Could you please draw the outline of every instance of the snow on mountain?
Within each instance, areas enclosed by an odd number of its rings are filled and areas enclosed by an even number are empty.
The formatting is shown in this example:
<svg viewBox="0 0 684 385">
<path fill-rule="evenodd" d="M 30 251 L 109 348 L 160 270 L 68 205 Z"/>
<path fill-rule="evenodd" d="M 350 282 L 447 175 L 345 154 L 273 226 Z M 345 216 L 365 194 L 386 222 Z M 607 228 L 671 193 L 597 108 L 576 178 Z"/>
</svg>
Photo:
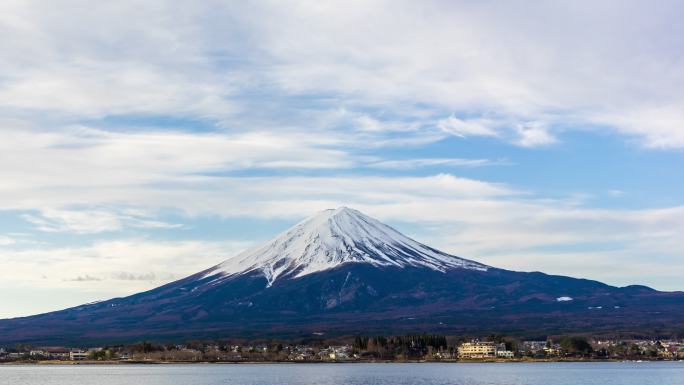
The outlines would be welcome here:
<svg viewBox="0 0 684 385">
<path fill-rule="evenodd" d="M 280 277 L 298 278 L 305 275 L 330 269 L 346 263 L 368 263 L 376 266 L 423 267 L 443 272 L 448 269 L 459 268 L 486 271 L 488 266 L 444 253 L 417 242 L 386 225 L 351 208 L 342 208 L 325 210 L 299 223 L 267 242 L 227 260 L 205 272 L 204 277 L 215 276 L 219 279 L 252 272 L 261 272 L 266 278 L 269 286 Z"/>
</svg>

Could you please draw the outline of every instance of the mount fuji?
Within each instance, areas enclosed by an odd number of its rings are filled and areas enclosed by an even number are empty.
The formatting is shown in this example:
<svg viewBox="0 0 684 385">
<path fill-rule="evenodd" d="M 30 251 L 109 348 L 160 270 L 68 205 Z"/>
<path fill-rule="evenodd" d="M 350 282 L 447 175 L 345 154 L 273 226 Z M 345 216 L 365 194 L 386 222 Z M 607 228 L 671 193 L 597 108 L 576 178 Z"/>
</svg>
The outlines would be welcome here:
<svg viewBox="0 0 684 385">
<path fill-rule="evenodd" d="M 415 241 L 392 228 L 354 209 L 343 207 L 321 212 L 297 224 L 271 240 L 201 272 L 143 293 L 28 317 L 0 320 L 0 343 L 108 343 L 147 340 L 169 341 L 187 339 L 238 337 L 250 338 L 299 337 L 318 335 L 382 334 L 420 332 L 479 335 L 497 332 L 531 336 L 571 332 L 615 332 L 647 334 L 684 331 L 684 292 L 660 292 L 644 286 L 615 287 L 591 280 L 500 269 L 445 253 Z"/>
</svg>

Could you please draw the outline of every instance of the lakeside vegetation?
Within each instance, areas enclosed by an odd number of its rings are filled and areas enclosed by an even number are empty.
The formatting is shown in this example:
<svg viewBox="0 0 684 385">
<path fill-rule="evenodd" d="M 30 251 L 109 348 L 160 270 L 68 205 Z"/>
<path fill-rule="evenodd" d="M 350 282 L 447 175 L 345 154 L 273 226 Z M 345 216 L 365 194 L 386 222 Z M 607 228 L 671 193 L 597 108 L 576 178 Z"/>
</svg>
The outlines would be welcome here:
<svg viewBox="0 0 684 385">
<path fill-rule="evenodd" d="M 493 335 L 477 340 L 456 336 L 448 336 L 429 334 L 413 334 L 400 336 L 360 336 L 336 339 L 313 338 L 294 341 L 269 341 L 251 342 L 235 340 L 189 341 L 182 344 L 163 344 L 150 342 L 96 347 L 51 347 L 24 345 L 0 348 L 0 363 L 166 363 L 219 362 L 232 363 L 281 362 L 425 362 L 537 361 L 618 360 L 684 360 L 684 341 L 675 339 L 661 340 L 618 340 L 589 338 L 581 336 L 557 336 L 553 338 L 534 340 L 527 340 L 501 335 Z"/>
</svg>

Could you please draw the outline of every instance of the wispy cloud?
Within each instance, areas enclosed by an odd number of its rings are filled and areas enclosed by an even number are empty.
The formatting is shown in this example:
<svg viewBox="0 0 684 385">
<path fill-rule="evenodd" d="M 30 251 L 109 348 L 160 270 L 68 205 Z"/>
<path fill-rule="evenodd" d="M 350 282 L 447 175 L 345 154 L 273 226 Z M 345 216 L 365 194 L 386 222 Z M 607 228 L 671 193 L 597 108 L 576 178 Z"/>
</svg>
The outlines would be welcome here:
<svg viewBox="0 0 684 385">
<path fill-rule="evenodd" d="M 13 37 L 2 41 L 0 103 L 6 116 L 51 123 L 114 116 L 161 116 L 188 117 L 223 127 L 265 127 L 284 120 L 305 125 L 306 110 L 346 110 L 355 119 L 348 128 L 368 132 L 385 132 L 394 122 L 428 118 L 437 122 L 436 127 L 403 125 L 418 133 L 435 129 L 461 136 L 489 136 L 525 146 L 546 145 L 555 137 L 555 126 L 574 122 L 585 127 L 598 125 L 641 138 L 644 146 L 655 148 L 682 148 L 681 132 L 684 79 L 680 75 L 681 64 L 679 35 L 684 31 L 673 15 L 679 14 L 681 3 L 664 0 L 657 9 L 635 2 L 626 4 L 609 1 L 597 6 L 578 1 L 569 6 L 550 3 L 525 4 L 524 15 L 517 12 L 521 4 L 458 3 L 454 4 L 373 1 L 317 6 L 263 2 L 227 6 L 215 3 L 179 5 L 160 0 L 141 5 L 127 0 L 105 8 L 78 6 L 74 3 L 3 2 L 0 34 Z M 507 133 L 519 125 L 526 127 L 519 141 Z M 527 128 L 527 122 L 545 122 L 546 128 Z M 539 21 L 530 25 L 529 16 Z"/>
<path fill-rule="evenodd" d="M 442 131 L 459 137 L 482 136 L 488 136 L 495 137 L 499 136 L 495 128 L 498 122 L 488 119 L 479 118 L 477 119 L 468 119 L 466 120 L 457 118 L 452 115 L 448 118 L 437 121 L 437 127 Z"/>
<path fill-rule="evenodd" d="M 398 169 L 403 170 L 434 166 L 463 167 L 479 167 L 497 165 L 506 165 L 511 163 L 505 160 L 473 159 L 451 158 L 412 158 L 414 159 L 388 160 L 371 163 L 368 166 L 372 168 L 389 169 Z"/>
<path fill-rule="evenodd" d="M 120 230 L 126 227 L 145 229 L 170 229 L 182 227 L 180 224 L 167 223 L 152 219 L 147 215 L 138 214 L 134 215 L 114 211 L 94 210 L 64 210 L 46 209 L 37 214 L 26 214 L 22 215 L 23 219 L 35 225 L 38 230 L 48 232 L 71 232 L 81 234 L 98 233 L 103 232 Z"/>
<path fill-rule="evenodd" d="M 5 246 L 12 245 L 16 243 L 16 240 L 13 238 L 9 236 L 4 235 L 0 235 L 0 246 Z"/>
<path fill-rule="evenodd" d="M 123 272 L 119 272 L 112 275 L 112 279 L 118 280 L 129 281 L 156 281 L 158 276 L 154 273 L 142 273 L 144 274 L 137 273 Z"/>
<path fill-rule="evenodd" d="M 64 279 L 64 281 L 77 282 L 98 282 L 102 280 L 102 279 L 88 275 L 83 275 L 85 276 L 79 276 L 75 278 L 68 279 Z"/>
<path fill-rule="evenodd" d="M 244 241 L 232 241 L 228 240 L 220 242 L 202 241 L 159 241 L 144 239 L 122 239 L 113 241 L 94 241 L 88 245 L 64 247 L 45 245 L 24 248 L 0 250 L 0 260 L 5 268 L 0 273 L 1 288 L 32 288 L 68 287 L 66 283 L 85 290 L 107 290 L 113 296 L 149 289 L 153 287 L 207 268 L 241 251 L 252 243 Z M 126 281 L 129 283 L 112 285 L 112 281 Z"/>
</svg>

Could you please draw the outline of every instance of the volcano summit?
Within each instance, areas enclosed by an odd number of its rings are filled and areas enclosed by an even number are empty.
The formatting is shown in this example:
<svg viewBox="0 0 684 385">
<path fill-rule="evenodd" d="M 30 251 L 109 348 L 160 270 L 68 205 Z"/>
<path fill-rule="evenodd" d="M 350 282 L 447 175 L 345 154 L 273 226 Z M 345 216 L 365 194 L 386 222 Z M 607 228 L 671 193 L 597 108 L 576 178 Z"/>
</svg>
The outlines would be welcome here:
<svg viewBox="0 0 684 385">
<path fill-rule="evenodd" d="M 486 266 L 478 263 L 449 255 L 419 243 L 407 237 L 390 227 L 353 209 L 343 207 L 336 209 L 329 209 L 303 221 L 260 247 L 247 251 L 209 270 L 206 276 L 218 274 L 225 277 L 230 277 L 251 272 L 262 272 L 269 286 L 278 278 L 295 278 L 335 268 L 347 263 L 364 263 L 379 267 L 406 267 L 425 268 L 443 272 L 449 269 L 456 268 L 487 270 Z"/>
<path fill-rule="evenodd" d="M 684 329 L 684 292 L 661 292 L 642 286 L 614 287 L 596 281 L 544 274 L 508 271 L 451 255 L 422 244 L 388 226 L 353 209 L 343 207 L 324 211 L 299 223 L 271 240 L 204 271 L 143 293 L 29 317 L 0 320 L 0 343 L 130 342 L 145 339 L 161 340 L 234 337 L 298 337 L 321 333 L 327 335 L 419 332 L 483 334 L 497 332 L 536 335 L 540 333 L 621 331 L 646 332 Z"/>
</svg>

